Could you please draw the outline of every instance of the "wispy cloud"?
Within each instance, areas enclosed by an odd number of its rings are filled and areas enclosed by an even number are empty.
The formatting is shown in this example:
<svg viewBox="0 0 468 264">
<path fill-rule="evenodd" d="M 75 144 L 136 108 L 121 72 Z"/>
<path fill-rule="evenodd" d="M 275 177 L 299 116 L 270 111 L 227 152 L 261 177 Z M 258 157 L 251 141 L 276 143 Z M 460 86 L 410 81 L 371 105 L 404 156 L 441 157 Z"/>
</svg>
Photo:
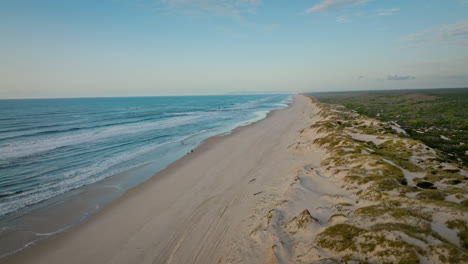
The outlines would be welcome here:
<svg viewBox="0 0 468 264">
<path fill-rule="evenodd" d="M 305 10 L 306 13 L 310 13 L 322 11 L 332 11 L 353 6 L 361 5 L 365 3 L 369 2 L 369 0 L 326 0 L 324 1 L 319 3 Z"/>
<path fill-rule="evenodd" d="M 385 16 L 392 15 L 401 10 L 399 9 L 401 8 L 392 8 L 388 9 L 383 9 L 378 11 L 378 15 L 381 16 Z"/>
<path fill-rule="evenodd" d="M 364 17 L 366 15 L 362 12 L 357 12 L 355 13 L 348 14 L 340 16 L 339 15 L 336 19 L 336 22 L 340 24 L 346 23 L 350 23 L 354 21 L 355 19 L 360 17 Z"/>
<path fill-rule="evenodd" d="M 387 76 L 387 80 L 394 81 L 413 80 L 417 78 L 415 76 L 407 75 L 403 76 L 399 75 L 394 74 L 396 75 L 389 75 Z"/>
<path fill-rule="evenodd" d="M 442 25 L 424 30 L 424 31 L 419 32 L 408 35 L 402 38 L 403 41 L 414 42 L 428 42 L 426 41 L 441 42 L 459 45 L 468 45 L 468 20 L 463 20 L 452 24 Z"/>
</svg>

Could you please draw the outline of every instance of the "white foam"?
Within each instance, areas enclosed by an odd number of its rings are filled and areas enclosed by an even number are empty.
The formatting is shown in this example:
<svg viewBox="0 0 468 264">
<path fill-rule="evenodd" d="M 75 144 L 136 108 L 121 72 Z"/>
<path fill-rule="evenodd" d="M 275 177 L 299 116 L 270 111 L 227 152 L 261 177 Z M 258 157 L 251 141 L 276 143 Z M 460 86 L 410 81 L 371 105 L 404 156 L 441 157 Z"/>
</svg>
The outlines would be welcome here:
<svg viewBox="0 0 468 264">
<path fill-rule="evenodd" d="M 85 132 L 63 136 L 53 136 L 42 139 L 27 141 L 11 144 L 1 146 L 0 159 L 15 158 L 23 157 L 32 155 L 66 146 L 74 145 L 101 140 L 106 138 L 130 134 L 134 134 L 154 130 L 170 128 L 190 123 L 194 120 L 203 117 L 202 115 L 196 115 L 194 116 L 187 116 L 177 117 L 167 120 L 157 122 L 131 125 L 121 125 L 98 130 Z"/>
<path fill-rule="evenodd" d="M 225 108 L 222 110 L 237 110 L 248 109 L 258 107 L 259 104 L 266 101 L 270 100 L 276 97 L 277 96 L 271 96 L 267 97 L 253 100 L 247 102 L 239 103 L 234 104 L 233 107 Z"/>
<path fill-rule="evenodd" d="M 155 144 L 151 144 L 137 149 L 129 153 L 125 152 L 109 157 L 90 166 L 66 172 L 56 177 L 62 179 L 51 184 L 45 184 L 34 189 L 7 198 L 4 202 L 0 203 L 0 216 L 17 210 L 26 206 L 38 203 L 77 188 L 97 182 L 109 177 L 135 168 L 147 163 L 141 163 L 118 169 L 111 169 L 113 167 L 123 162 L 131 160 L 144 154 L 162 147 L 166 145 L 183 141 L 189 138 L 206 132 L 211 130 L 204 130 L 180 138 L 176 140 Z M 107 172 L 105 171 L 110 169 L 112 170 Z"/>
<path fill-rule="evenodd" d="M 50 236 L 64 231 L 72 227 L 72 225 L 69 225 L 52 232 L 45 233 L 31 232 L 34 234 L 38 236 Z"/>
</svg>

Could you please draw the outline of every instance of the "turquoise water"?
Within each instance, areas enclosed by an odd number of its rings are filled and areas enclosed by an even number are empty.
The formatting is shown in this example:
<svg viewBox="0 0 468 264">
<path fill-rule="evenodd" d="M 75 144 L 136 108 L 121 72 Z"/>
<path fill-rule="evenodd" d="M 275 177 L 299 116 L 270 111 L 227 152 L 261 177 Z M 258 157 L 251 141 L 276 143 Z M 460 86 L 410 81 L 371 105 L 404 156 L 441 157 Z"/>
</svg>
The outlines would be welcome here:
<svg viewBox="0 0 468 264">
<path fill-rule="evenodd" d="M 208 137 L 229 132 L 236 127 L 264 118 L 269 111 L 285 107 L 290 95 L 246 95 L 240 96 L 147 97 L 137 98 L 91 98 L 69 99 L 7 100 L 0 100 L 0 216 L 12 213 L 80 188 L 149 164 L 154 168 L 161 169 L 182 156 Z M 141 175 L 129 176 L 126 181 L 139 182 Z M 131 185 L 123 183 L 119 186 Z"/>
</svg>

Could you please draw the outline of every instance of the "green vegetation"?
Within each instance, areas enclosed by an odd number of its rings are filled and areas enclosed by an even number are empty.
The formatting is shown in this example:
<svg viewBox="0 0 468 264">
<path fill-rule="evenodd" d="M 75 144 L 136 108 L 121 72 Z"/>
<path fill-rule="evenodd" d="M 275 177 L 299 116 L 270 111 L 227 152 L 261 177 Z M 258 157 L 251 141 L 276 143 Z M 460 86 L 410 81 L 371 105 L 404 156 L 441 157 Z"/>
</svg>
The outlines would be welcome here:
<svg viewBox="0 0 468 264">
<path fill-rule="evenodd" d="M 393 200 L 389 202 L 383 203 L 378 205 L 374 205 L 360 208 L 355 211 L 354 214 L 360 216 L 364 216 L 370 218 L 379 217 L 387 213 L 397 220 L 405 221 L 412 217 L 421 221 L 421 222 L 425 221 L 429 222 L 433 220 L 431 214 L 423 212 L 422 208 L 412 207 L 403 207 L 399 205 L 392 204 Z"/>
<path fill-rule="evenodd" d="M 354 240 L 362 233 L 366 230 L 351 225 L 345 224 L 338 224 L 328 228 L 320 234 L 320 237 L 318 241 L 318 245 L 322 247 L 332 249 L 339 252 L 346 250 L 356 250 Z"/>
<path fill-rule="evenodd" d="M 454 170 L 430 169 L 427 173 L 423 180 L 430 182 L 433 182 L 442 181 L 447 184 L 454 185 L 456 185 L 464 181 L 465 177 L 458 172 L 454 172 Z"/>
<path fill-rule="evenodd" d="M 466 199 L 462 201 L 461 204 L 466 207 L 468 207 L 468 199 Z"/>
<path fill-rule="evenodd" d="M 400 239 L 394 240 L 390 239 L 386 236 L 380 233 L 359 228 L 353 225 L 345 224 L 338 224 L 328 228 L 318 236 L 317 244 L 321 247 L 326 248 L 334 251 L 343 254 L 342 262 L 353 260 L 363 263 L 363 258 L 367 258 L 369 253 L 373 253 L 384 263 L 398 263 L 402 264 L 411 263 L 419 263 L 418 253 L 423 254 L 424 252 L 418 247 L 411 245 Z"/>
<path fill-rule="evenodd" d="M 468 228 L 467 224 L 464 220 L 458 219 L 454 220 L 453 220 L 446 222 L 448 228 L 453 229 L 458 231 L 458 233 L 457 234 L 463 247 L 466 249 L 468 249 Z"/>
<path fill-rule="evenodd" d="M 446 223 L 457 232 L 460 244 L 455 243 L 432 229 L 432 221 L 440 221 L 432 216 L 436 212 L 450 216 L 457 215 L 463 218 L 468 210 L 466 183 L 463 166 L 449 163 L 424 145 L 421 141 L 406 137 L 400 137 L 394 129 L 389 127 L 388 122 L 381 122 L 349 110 L 337 104 L 318 104 L 321 110 L 316 114 L 323 119 L 309 127 L 316 132 L 327 132 L 322 136 L 314 139 L 313 143 L 327 150 L 327 157 L 320 163 L 326 171 L 341 178 L 347 183 L 341 187 L 354 192 L 359 198 L 354 205 L 337 203 L 331 207 L 337 214 L 346 211 L 346 218 L 335 225 L 330 226 L 317 236 L 316 242 L 319 247 L 332 251 L 340 256 L 342 262 L 353 261 L 360 263 L 419 263 L 420 256 L 428 256 L 432 261 L 437 259 L 444 263 L 465 263 L 468 259 L 466 247 L 468 236 L 465 222 Z M 372 202 L 364 206 L 359 201 Z M 419 123 L 409 118 L 411 124 Z M 422 242 L 428 247 L 421 247 Z"/>
<path fill-rule="evenodd" d="M 440 154 L 446 159 L 466 166 L 468 162 L 468 113 L 468 88 L 460 89 L 444 89 L 385 91 L 349 92 L 327 93 L 314 93 L 310 95 L 322 102 L 343 105 L 350 109 L 354 110 L 361 114 L 384 121 L 393 121 L 400 125 L 408 134 L 412 138 L 420 140 L 430 147 L 437 149 L 441 152 Z"/>
<path fill-rule="evenodd" d="M 435 190 L 424 190 L 417 194 L 417 198 L 424 200 L 428 199 L 433 200 L 441 200 L 441 201 L 445 200 L 445 194 L 439 191 Z"/>
</svg>

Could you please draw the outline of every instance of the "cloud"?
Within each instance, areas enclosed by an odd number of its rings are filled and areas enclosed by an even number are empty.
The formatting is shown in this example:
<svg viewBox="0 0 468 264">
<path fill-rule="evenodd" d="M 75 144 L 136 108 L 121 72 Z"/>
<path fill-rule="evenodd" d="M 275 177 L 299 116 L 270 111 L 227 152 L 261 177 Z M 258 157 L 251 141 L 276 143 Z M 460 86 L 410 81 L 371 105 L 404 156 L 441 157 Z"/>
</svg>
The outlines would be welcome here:
<svg viewBox="0 0 468 264">
<path fill-rule="evenodd" d="M 429 41 L 436 42 L 442 42 L 452 44 L 468 46 L 468 20 L 463 20 L 457 22 L 453 24 L 448 24 L 442 25 L 427 29 L 426 30 L 408 35 L 402 38 L 403 41 L 414 42 L 425 42 Z"/>
<path fill-rule="evenodd" d="M 310 13 L 322 11 L 331 11 L 349 7 L 354 6 L 361 5 L 369 1 L 370 0 L 326 0 L 324 1 L 319 3 L 305 10 L 306 13 Z"/>
<path fill-rule="evenodd" d="M 399 9 L 401 8 L 392 8 L 388 9 L 383 9 L 378 11 L 378 15 L 381 16 L 385 16 L 392 15 L 401 10 Z"/>
<path fill-rule="evenodd" d="M 396 75 L 389 75 L 387 76 L 387 80 L 395 81 L 412 80 L 416 79 L 416 77 L 414 76 L 409 76 L 411 75 L 402 76 L 398 75 L 394 74 Z"/>
</svg>

